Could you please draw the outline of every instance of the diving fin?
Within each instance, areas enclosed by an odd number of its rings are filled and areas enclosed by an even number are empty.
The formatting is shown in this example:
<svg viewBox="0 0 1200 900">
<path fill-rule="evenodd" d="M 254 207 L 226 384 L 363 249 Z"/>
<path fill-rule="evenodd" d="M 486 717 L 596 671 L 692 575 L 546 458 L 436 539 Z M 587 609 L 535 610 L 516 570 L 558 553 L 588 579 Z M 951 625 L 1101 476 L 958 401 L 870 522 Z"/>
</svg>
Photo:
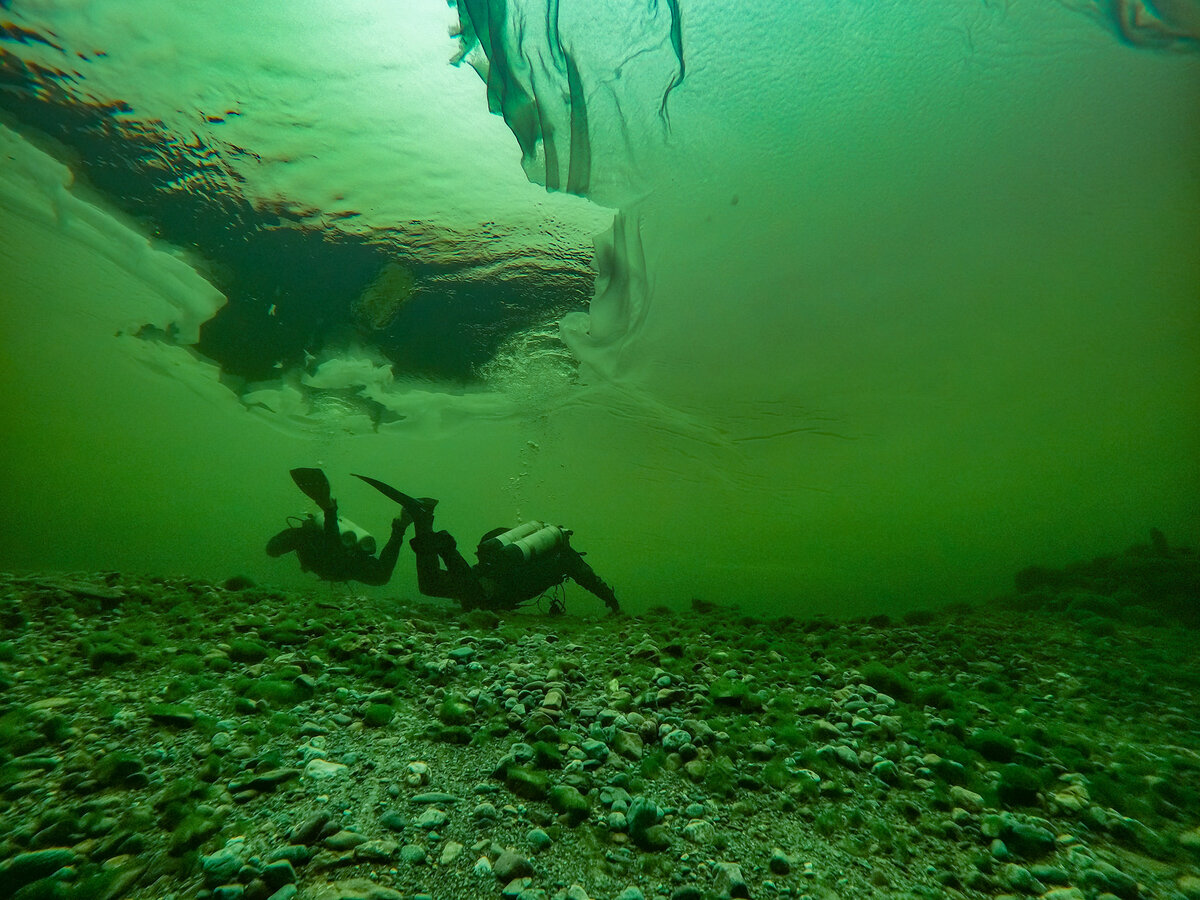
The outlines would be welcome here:
<svg viewBox="0 0 1200 900">
<path fill-rule="evenodd" d="M 359 478 L 386 496 L 399 504 L 414 517 L 425 515 L 431 516 L 438 501 L 431 498 L 416 498 L 403 493 L 380 481 L 369 477 L 352 473 L 354 477 Z"/>
<path fill-rule="evenodd" d="M 329 508 L 332 504 L 330 484 L 324 472 L 318 468 L 295 468 L 290 470 L 291 477 L 299 488 L 323 510 Z"/>
</svg>

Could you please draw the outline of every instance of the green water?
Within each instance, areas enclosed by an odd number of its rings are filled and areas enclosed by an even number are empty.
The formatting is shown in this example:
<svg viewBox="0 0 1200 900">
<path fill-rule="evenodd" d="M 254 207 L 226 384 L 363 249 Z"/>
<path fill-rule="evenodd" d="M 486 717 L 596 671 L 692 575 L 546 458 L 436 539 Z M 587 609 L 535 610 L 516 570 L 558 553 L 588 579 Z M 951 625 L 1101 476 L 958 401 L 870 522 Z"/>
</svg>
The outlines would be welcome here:
<svg viewBox="0 0 1200 900">
<path fill-rule="evenodd" d="M 364 403 L 336 414 L 290 407 L 300 375 L 249 390 L 183 346 L 222 302 L 186 266 L 213 276 L 222 259 L 198 260 L 144 240 L 155 225 L 118 212 L 119 198 L 86 189 L 21 136 L 47 144 L 25 105 L 6 122 L 0 176 L 3 403 L 0 569 L 117 569 L 313 585 L 289 560 L 268 560 L 261 547 L 305 502 L 286 474 L 291 466 L 324 466 L 346 515 L 382 536 L 395 509 L 348 474 L 359 471 L 441 501 L 438 520 L 467 546 L 490 527 L 533 517 L 567 524 L 590 562 L 632 610 L 702 598 L 761 612 L 874 612 L 994 596 L 1029 562 L 1059 563 L 1125 547 L 1158 526 L 1177 544 L 1200 540 L 1200 253 L 1200 63 L 1191 44 L 1131 47 L 1091 17 L 1063 6 L 795 7 L 766 18 L 760 11 L 681 7 L 684 76 L 659 110 L 674 64 L 664 18 L 653 23 L 656 70 L 631 68 L 629 93 L 603 74 L 613 55 L 564 33 L 590 87 L 592 203 L 536 186 L 539 158 L 524 161 L 473 70 L 451 67 L 444 8 L 434 2 L 383 15 L 366 3 L 347 5 L 320 37 L 306 24 L 315 11 L 264 3 L 254 20 L 163 11 L 125 30 L 140 4 L 105 2 L 86 17 L 59 8 L 13 15 L 108 56 L 82 67 L 87 87 L 182 136 L 198 128 L 243 176 L 250 200 L 291 202 L 301 227 L 364 234 L 419 220 L 440 236 L 422 250 L 427 265 L 499 246 L 533 263 L 583 253 L 619 210 L 622 232 L 601 259 L 597 298 L 564 324 L 567 347 L 517 341 L 503 368 L 468 386 L 382 366 L 369 347 L 342 347 L 347 358 L 375 358 L 374 376 L 344 385 L 390 411 L 383 425 L 363 420 Z M 140 325 L 184 323 L 181 346 L 130 338 Z M 407 549 L 385 593 L 417 593 Z M 66 64 L 44 45 L 4 45 L 29 61 Z M 197 125 L 197 111 L 240 110 L 220 125 Z M 613 95 L 629 102 L 625 121 L 611 120 Z M 575 607 L 587 613 L 595 601 L 575 590 Z M 460 336 L 430 331 L 448 349 Z M 170 191 L 204 192 L 186 179 Z"/>
</svg>

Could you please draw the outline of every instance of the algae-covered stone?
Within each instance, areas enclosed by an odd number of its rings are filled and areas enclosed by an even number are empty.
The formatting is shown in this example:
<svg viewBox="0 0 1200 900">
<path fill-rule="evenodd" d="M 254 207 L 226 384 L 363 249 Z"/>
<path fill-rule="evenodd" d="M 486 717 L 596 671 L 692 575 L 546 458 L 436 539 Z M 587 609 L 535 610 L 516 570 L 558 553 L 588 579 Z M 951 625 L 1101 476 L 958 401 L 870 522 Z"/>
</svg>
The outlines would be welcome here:
<svg viewBox="0 0 1200 900">
<path fill-rule="evenodd" d="M 504 774 L 505 785 L 511 792 L 526 799 L 537 800 L 544 800 L 548 794 L 548 783 L 545 775 L 541 773 L 522 766 L 509 766 Z"/>
<path fill-rule="evenodd" d="M 460 799 L 455 795 L 443 792 L 432 791 L 419 794 L 412 797 L 410 802 L 414 804 L 438 804 L 457 803 Z"/>
<path fill-rule="evenodd" d="M 631 731 L 618 729 L 614 735 L 610 748 L 619 755 L 632 760 L 640 760 L 643 753 L 644 743 L 640 734 Z"/>
<path fill-rule="evenodd" d="M 100 640 L 91 646 L 88 652 L 89 665 L 98 670 L 119 666 L 137 659 L 137 654 L 132 646 L 116 640 Z"/>
<path fill-rule="evenodd" d="M 437 808 L 432 806 L 425 809 L 418 817 L 414 824 L 418 828 L 428 831 L 432 831 L 444 827 L 449 820 L 449 816 L 443 811 Z"/>
<path fill-rule="evenodd" d="M 381 727 L 390 723 L 394 717 L 395 713 L 394 708 L 389 705 L 381 703 L 372 703 L 367 708 L 363 716 L 363 723 L 370 727 Z"/>
<path fill-rule="evenodd" d="M 871 773 L 882 782 L 889 785 L 896 785 L 900 780 L 900 769 L 894 761 L 888 759 L 884 759 L 874 763 L 871 769 Z"/>
<path fill-rule="evenodd" d="M 770 857 L 768 861 L 768 870 L 774 874 L 787 875 L 791 870 L 791 861 L 787 854 L 781 849 L 777 847 L 772 849 Z"/>
<path fill-rule="evenodd" d="M 147 708 L 147 713 L 152 720 L 161 724 L 184 728 L 190 728 L 196 722 L 196 712 L 192 707 L 181 704 L 150 704 Z"/>
<path fill-rule="evenodd" d="M 461 725 L 434 728 L 430 734 L 432 738 L 444 743 L 466 745 L 470 743 L 475 734 L 468 726 Z"/>
<path fill-rule="evenodd" d="M 999 780 L 997 784 L 997 795 L 1001 802 L 1007 805 L 1031 805 L 1036 803 L 1041 785 L 1040 780 L 1035 772 L 1027 767 L 1016 764 L 1009 764 L 1001 767 Z"/>
<path fill-rule="evenodd" d="M 269 656 L 269 651 L 263 644 L 247 639 L 236 639 L 230 642 L 229 658 L 235 662 L 252 663 L 260 662 Z"/>
<path fill-rule="evenodd" d="M 716 837 L 716 828 L 710 821 L 703 819 L 693 819 L 683 828 L 684 836 L 689 840 L 700 845 L 707 845 L 712 844 Z"/>
<path fill-rule="evenodd" d="M 719 894 L 724 897 L 748 899 L 750 897 L 749 888 L 743 876 L 739 865 L 732 862 L 718 862 L 715 885 Z"/>
<path fill-rule="evenodd" d="M 200 846 L 220 829 L 220 822 L 214 817 L 200 810 L 196 810 L 187 814 L 173 830 L 168 841 L 169 852 L 173 855 L 179 855 Z"/>
<path fill-rule="evenodd" d="M 1005 886 L 1027 894 L 1041 894 L 1046 890 L 1045 886 L 1036 879 L 1028 869 L 1013 863 L 1006 863 L 1001 868 L 999 873 L 1001 880 Z"/>
<path fill-rule="evenodd" d="M 277 708 L 290 707 L 311 699 L 313 692 L 310 686 L 301 679 L 284 680 L 272 678 L 263 678 L 256 680 L 246 687 L 245 696 L 250 699 L 263 700 Z"/>
<path fill-rule="evenodd" d="M 232 794 L 236 794 L 248 790 L 264 793 L 274 790 L 277 786 L 301 775 L 301 770 L 289 767 L 280 767 L 254 774 L 247 779 L 231 782 L 229 788 Z"/>
<path fill-rule="evenodd" d="M 356 878 L 328 883 L 315 888 L 311 895 L 311 900 L 406 900 L 406 895 L 394 889 L 384 886 L 365 878 Z"/>
<path fill-rule="evenodd" d="M 474 710 L 468 701 L 463 696 L 451 695 L 445 698 L 438 708 L 437 713 L 438 719 L 446 725 L 452 726 L 467 725 L 474 717 Z"/>
<path fill-rule="evenodd" d="M 343 829 L 327 837 L 323 842 L 325 846 L 333 850 L 340 851 L 346 851 L 366 842 L 369 838 L 357 832 Z"/>
<path fill-rule="evenodd" d="M 664 826 L 657 824 L 662 814 L 655 802 L 639 795 L 633 799 L 627 814 L 627 818 L 630 838 L 634 844 L 644 850 L 657 851 L 663 850 L 670 846 L 670 838 Z"/>
<path fill-rule="evenodd" d="M 538 741 L 533 744 L 535 766 L 540 769 L 561 769 L 564 763 L 564 756 L 557 746 L 545 741 Z"/>
<path fill-rule="evenodd" d="M 315 780 L 323 780 L 348 775 L 349 771 L 348 766 L 321 759 L 313 758 L 305 767 L 303 771 L 304 777 Z"/>
<path fill-rule="evenodd" d="M 533 828 L 526 835 L 526 839 L 534 850 L 536 852 L 542 852 L 548 849 L 553 844 L 553 840 L 542 828 Z"/>
<path fill-rule="evenodd" d="M 506 884 L 514 879 L 532 876 L 534 872 L 532 864 L 524 857 L 509 850 L 504 850 L 492 864 L 492 871 L 500 882 Z"/>
<path fill-rule="evenodd" d="M 569 825 L 577 825 L 588 817 L 590 810 L 590 802 L 575 787 L 568 785 L 558 785 L 549 791 L 549 803 L 554 810 L 564 817 Z"/>
<path fill-rule="evenodd" d="M 262 873 L 262 881 L 270 888 L 278 888 L 295 883 L 297 875 L 292 862 L 286 859 L 272 862 L 264 867 Z"/>
<path fill-rule="evenodd" d="M 983 729 L 972 732 L 966 743 L 969 748 L 979 753 L 986 759 L 993 762 L 1008 763 L 1012 761 L 1016 753 L 1016 742 L 1006 735 L 991 729 Z"/>
<path fill-rule="evenodd" d="M 355 859 L 381 863 L 388 862 L 395 858 L 399 850 L 400 846 L 397 842 L 384 839 L 366 840 L 354 848 L 354 855 Z"/>
<path fill-rule="evenodd" d="M 1096 861 L 1081 873 L 1080 880 L 1085 887 L 1097 892 L 1107 892 L 1125 900 L 1135 900 L 1139 895 L 1139 885 L 1135 879 L 1108 863 Z"/>
<path fill-rule="evenodd" d="M 243 838 L 233 838 L 222 849 L 213 854 L 201 857 L 201 867 L 205 881 L 210 887 L 231 881 L 244 863 L 245 851 L 245 843 Z"/>
<path fill-rule="evenodd" d="M 18 854 L 0 865 L 0 881 L 14 891 L 20 887 L 47 876 L 60 869 L 74 864 L 77 858 L 75 852 L 68 848 L 50 848 L 46 849 Z"/>
<path fill-rule="evenodd" d="M 1003 834 L 1003 839 L 1006 845 L 1019 856 L 1026 857 L 1036 857 L 1051 852 L 1055 847 L 1055 835 L 1049 829 L 1030 823 L 1017 822 L 1010 825 Z"/>
<path fill-rule="evenodd" d="M 714 680 L 709 687 L 709 697 L 713 703 L 721 706 L 736 707 L 743 705 L 749 693 L 749 688 L 744 682 L 732 680 L 724 675 Z"/>
<path fill-rule="evenodd" d="M 141 760 L 133 754 L 127 751 L 116 751 L 100 758 L 95 767 L 93 773 L 95 778 L 100 784 L 108 786 L 137 786 L 138 776 L 142 776 L 141 781 L 145 781 Z"/>
<path fill-rule="evenodd" d="M 427 850 L 424 845 L 418 844 L 405 844 L 400 849 L 400 856 L 402 861 L 410 865 L 423 865 L 427 860 Z"/>
</svg>

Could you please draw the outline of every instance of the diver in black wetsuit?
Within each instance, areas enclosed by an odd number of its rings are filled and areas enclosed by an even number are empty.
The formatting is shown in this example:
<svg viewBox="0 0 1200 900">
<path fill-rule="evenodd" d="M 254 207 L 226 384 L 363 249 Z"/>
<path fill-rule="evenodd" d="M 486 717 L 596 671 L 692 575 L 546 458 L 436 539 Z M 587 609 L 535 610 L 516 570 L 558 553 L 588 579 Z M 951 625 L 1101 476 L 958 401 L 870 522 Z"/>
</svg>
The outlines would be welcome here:
<svg viewBox="0 0 1200 900">
<path fill-rule="evenodd" d="M 438 501 L 428 498 L 414 498 L 370 477 L 355 475 L 403 507 L 399 522 L 402 535 L 409 522 L 415 524 L 415 533 L 410 543 L 416 557 L 419 590 L 425 595 L 457 600 L 464 609 L 514 609 L 571 579 L 601 599 L 612 613 L 618 613 L 620 608 L 613 589 L 600 578 L 569 543 L 570 532 L 556 526 L 546 526 L 539 522 L 527 523 L 514 529 L 497 528 L 484 535 L 476 551 L 479 562 L 472 567 L 458 550 L 454 538 L 446 531 L 433 531 L 434 510 Z M 563 613 L 562 602 L 555 598 L 548 611 L 553 615 Z"/>
<path fill-rule="evenodd" d="M 393 520 L 390 538 L 376 559 L 374 555 L 375 539 L 364 533 L 356 533 L 356 527 L 339 517 L 336 500 L 332 498 L 328 479 L 322 470 L 314 468 L 295 468 L 290 473 L 297 486 L 321 508 L 321 517 L 310 515 L 276 535 L 268 543 L 266 551 L 273 558 L 295 550 L 303 572 L 312 572 L 323 580 L 334 582 L 356 581 L 370 585 L 382 585 L 388 583 L 396 564 L 406 525 L 400 517 Z"/>
</svg>

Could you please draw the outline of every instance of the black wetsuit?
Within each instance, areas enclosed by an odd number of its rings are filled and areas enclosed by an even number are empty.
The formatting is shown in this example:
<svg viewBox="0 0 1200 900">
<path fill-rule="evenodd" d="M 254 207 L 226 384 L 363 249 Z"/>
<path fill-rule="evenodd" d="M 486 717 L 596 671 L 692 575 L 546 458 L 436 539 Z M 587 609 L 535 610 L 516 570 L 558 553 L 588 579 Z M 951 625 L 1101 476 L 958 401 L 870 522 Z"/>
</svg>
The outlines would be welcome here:
<svg viewBox="0 0 1200 900">
<path fill-rule="evenodd" d="M 404 529 L 399 518 L 393 520 L 390 537 L 377 558 L 356 546 L 348 548 L 343 544 L 338 526 L 337 503 L 331 500 L 327 508 L 323 510 L 324 526 L 319 526 L 313 516 L 306 517 L 299 526 L 291 526 L 273 537 L 265 549 L 270 556 L 277 557 L 292 551 L 296 552 L 302 571 L 312 572 L 323 580 L 334 582 L 356 581 L 367 585 L 383 585 L 389 581 L 394 569 L 402 542 Z"/>
<path fill-rule="evenodd" d="M 419 525 L 417 533 L 409 543 L 415 553 L 419 589 L 425 595 L 456 600 L 465 608 L 513 609 L 570 579 L 600 598 L 612 612 L 619 612 L 619 606 L 613 589 L 600 578 L 576 550 L 567 543 L 552 551 L 511 566 L 483 562 L 471 566 L 458 550 L 454 539 L 447 531 L 425 531 Z"/>
</svg>

